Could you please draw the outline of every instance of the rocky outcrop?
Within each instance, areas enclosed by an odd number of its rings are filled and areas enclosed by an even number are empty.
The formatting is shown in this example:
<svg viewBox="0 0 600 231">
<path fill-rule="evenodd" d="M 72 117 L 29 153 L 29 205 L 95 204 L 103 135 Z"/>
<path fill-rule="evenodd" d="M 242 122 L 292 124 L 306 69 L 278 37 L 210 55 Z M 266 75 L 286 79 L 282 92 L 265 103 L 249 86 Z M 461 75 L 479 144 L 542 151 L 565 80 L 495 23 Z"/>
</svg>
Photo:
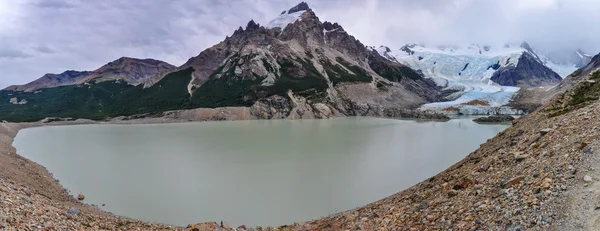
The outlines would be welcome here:
<svg viewBox="0 0 600 231">
<path fill-rule="evenodd" d="M 561 77 L 549 68 L 542 64 L 542 63 L 539 59 L 528 52 L 524 52 L 520 57 L 517 64 L 503 67 L 496 71 L 490 79 L 494 82 L 504 86 L 518 86 L 529 87 L 555 85 L 558 84 L 562 81 Z"/>
<path fill-rule="evenodd" d="M 126 57 L 122 57 L 105 65 L 94 71 L 66 71 L 60 74 L 47 74 L 36 80 L 24 85 L 20 85 L 10 86 L 4 89 L 10 91 L 18 91 L 33 92 L 40 89 L 86 83 L 92 81 L 98 82 L 114 80 L 122 80 L 132 85 L 136 85 L 159 73 L 163 73 L 174 70 L 174 66 L 162 61 L 151 59 L 138 59 Z"/>
<path fill-rule="evenodd" d="M 514 117 L 507 115 L 494 115 L 492 116 L 486 117 L 482 117 L 474 119 L 473 121 L 479 123 L 494 123 L 511 122 L 516 119 Z"/>
</svg>

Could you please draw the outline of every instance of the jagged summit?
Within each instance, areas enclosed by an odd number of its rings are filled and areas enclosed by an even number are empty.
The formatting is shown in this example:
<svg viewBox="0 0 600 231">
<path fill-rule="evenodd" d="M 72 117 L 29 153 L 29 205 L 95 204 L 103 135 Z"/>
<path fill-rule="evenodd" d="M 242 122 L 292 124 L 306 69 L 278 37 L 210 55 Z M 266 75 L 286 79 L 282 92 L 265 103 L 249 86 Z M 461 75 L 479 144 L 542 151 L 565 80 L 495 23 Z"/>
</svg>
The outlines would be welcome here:
<svg viewBox="0 0 600 231">
<path fill-rule="evenodd" d="M 302 2 L 297 5 L 291 8 L 286 12 L 289 14 L 291 14 L 297 12 L 311 10 L 309 6 L 306 2 Z"/>
<path fill-rule="evenodd" d="M 268 23 L 264 27 L 268 29 L 279 28 L 283 30 L 290 24 L 295 22 L 301 19 L 301 16 L 306 12 L 312 12 L 307 3 L 303 2 L 301 2 L 301 3 L 297 5 L 286 11 L 283 11 L 279 16 Z"/>
</svg>

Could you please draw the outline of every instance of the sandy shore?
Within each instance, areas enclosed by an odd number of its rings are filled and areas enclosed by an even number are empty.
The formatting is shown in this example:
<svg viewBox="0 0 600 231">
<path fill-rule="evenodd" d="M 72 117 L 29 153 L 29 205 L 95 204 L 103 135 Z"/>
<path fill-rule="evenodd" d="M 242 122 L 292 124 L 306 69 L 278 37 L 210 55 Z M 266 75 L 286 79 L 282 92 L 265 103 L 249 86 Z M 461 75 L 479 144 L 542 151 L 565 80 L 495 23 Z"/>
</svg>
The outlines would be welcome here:
<svg viewBox="0 0 600 231">
<path fill-rule="evenodd" d="M 595 104 L 557 117 L 550 117 L 542 111 L 537 111 L 521 119 L 518 123 L 491 139 L 461 161 L 443 172 L 408 189 L 384 199 L 354 210 L 344 212 L 313 221 L 277 228 L 272 230 L 478 230 L 598 230 L 600 223 L 597 198 L 600 193 L 600 175 L 595 167 L 600 163 L 597 156 L 600 131 L 600 103 Z M 94 207 L 77 202 L 44 167 L 18 155 L 11 142 L 20 129 L 39 126 L 100 123 L 87 120 L 44 123 L 0 123 L 0 130 L 0 219 L 0 228 L 24 228 L 36 230 L 234 230 L 225 223 L 205 223 L 185 228 L 150 223 L 118 217 Z M 188 122 L 171 118 L 148 118 L 150 119 L 116 120 L 107 123 L 126 124 Z M 236 230 L 254 230 L 241 227 Z"/>
</svg>

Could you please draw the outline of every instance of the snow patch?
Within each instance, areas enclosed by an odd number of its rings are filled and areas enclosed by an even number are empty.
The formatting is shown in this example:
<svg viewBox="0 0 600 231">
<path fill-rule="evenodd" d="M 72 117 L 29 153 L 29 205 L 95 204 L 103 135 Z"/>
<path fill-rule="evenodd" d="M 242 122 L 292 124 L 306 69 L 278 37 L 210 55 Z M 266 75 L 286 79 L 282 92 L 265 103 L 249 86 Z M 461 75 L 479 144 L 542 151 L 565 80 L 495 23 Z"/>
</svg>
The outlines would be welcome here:
<svg viewBox="0 0 600 231">
<path fill-rule="evenodd" d="M 290 24 L 295 22 L 299 20 L 301 20 L 301 15 L 307 11 L 303 10 L 305 11 L 300 11 L 289 14 L 290 13 L 285 13 L 280 15 L 276 18 L 269 22 L 265 27 L 265 28 L 269 29 L 276 28 L 280 28 L 283 30 Z"/>
</svg>

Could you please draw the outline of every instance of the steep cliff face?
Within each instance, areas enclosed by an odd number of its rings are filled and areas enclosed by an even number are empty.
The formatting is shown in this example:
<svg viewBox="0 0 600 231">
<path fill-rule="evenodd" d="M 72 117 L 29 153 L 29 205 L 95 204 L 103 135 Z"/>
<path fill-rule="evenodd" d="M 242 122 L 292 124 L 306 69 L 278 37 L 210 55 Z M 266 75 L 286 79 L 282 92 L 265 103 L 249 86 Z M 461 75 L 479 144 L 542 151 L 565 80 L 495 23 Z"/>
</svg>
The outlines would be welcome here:
<svg viewBox="0 0 600 231">
<path fill-rule="evenodd" d="M 496 71 L 491 78 L 492 81 L 504 86 L 520 86 L 529 87 L 542 86 L 555 85 L 561 82 L 562 78 L 556 73 L 549 68 L 542 64 L 540 60 L 529 52 L 525 52 L 520 56 L 517 64 L 503 67 Z"/>
<path fill-rule="evenodd" d="M 105 65 L 94 71 L 66 71 L 60 74 L 47 74 L 36 80 L 24 85 L 11 86 L 3 90 L 33 92 L 40 89 L 86 83 L 93 80 L 99 82 L 103 81 L 122 80 L 132 85 L 136 85 L 144 81 L 148 78 L 156 74 L 174 70 L 174 66 L 162 61 L 150 59 L 139 59 L 122 57 Z"/>
<path fill-rule="evenodd" d="M 223 41 L 207 49 L 189 60 L 176 70 L 192 68 L 193 72 L 188 87 L 188 92 L 192 98 L 206 98 L 211 96 L 205 94 L 220 86 L 240 90 L 228 92 L 220 102 L 209 106 L 214 107 L 250 105 L 272 99 L 276 96 L 285 97 L 291 107 L 294 96 L 304 98 L 306 103 L 313 106 L 316 102 L 347 115 L 353 114 L 348 106 L 353 102 L 367 104 L 414 108 L 421 104 L 437 100 L 440 94 L 436 85 L 430 80 L 424 78 L 409 67 L 399 63 L 392 62 L 382 57 L 378 53 L 366 48 L 362 43 L 349 34 L 338 23 L 322 22 L 305 2 L 286 11 L 264 26 L 252 21 L 247 24 L 245 29 L 241 27 Z M 151 87 L 165 76 L 157 75 L 145 82 L 145 87 Z M 235 105 L 230 103 L 232 98 L 237 99 Z M 284 110 L 293 111 L 289 108 Z"/>
</svg>

